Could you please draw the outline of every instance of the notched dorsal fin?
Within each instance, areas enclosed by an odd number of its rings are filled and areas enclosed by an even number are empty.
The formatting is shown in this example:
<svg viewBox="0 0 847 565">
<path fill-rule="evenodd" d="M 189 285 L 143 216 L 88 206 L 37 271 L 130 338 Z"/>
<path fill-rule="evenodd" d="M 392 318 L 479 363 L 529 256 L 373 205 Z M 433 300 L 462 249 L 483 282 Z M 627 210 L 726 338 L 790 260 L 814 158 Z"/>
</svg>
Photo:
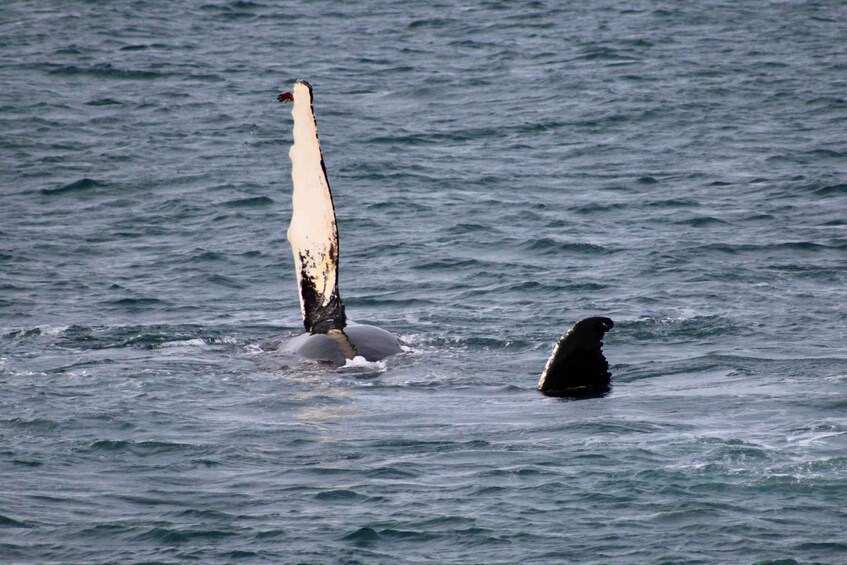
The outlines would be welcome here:
<svg viewBox="0 0 847 565">
<path fill-rule="evenodd" d="M 558 340 L 544 369 L 538 383 L 538 389 L 548 395 L 571 396 L 579 396 L 583 393 L 591 394 L 592 391 L 608 391 L 611 376 L 608 363 L 602 352 L 603 335 L 614 326 L 613 320 L 605 317 L 591 317 L 579 321 Z"/>
<path fill-rule="evenodd" d="M 342 330 L 346 325 L 344 306 L 338 290 L 338 259 L 339 247 L 336 221 L 332 197 L 320 146 L 312 101 L 312 87 L 305 81 L 297 81 L 290 96 L 293 101 L 292 116 L 294 120 L 293 141 L 289 154 L 292 165 L 292 215 L 287 234 L 293 253 L 298 284 L 301 312 L 306 330 L 312 333 L 327 333 L 331 330 Z"/>
</svg>

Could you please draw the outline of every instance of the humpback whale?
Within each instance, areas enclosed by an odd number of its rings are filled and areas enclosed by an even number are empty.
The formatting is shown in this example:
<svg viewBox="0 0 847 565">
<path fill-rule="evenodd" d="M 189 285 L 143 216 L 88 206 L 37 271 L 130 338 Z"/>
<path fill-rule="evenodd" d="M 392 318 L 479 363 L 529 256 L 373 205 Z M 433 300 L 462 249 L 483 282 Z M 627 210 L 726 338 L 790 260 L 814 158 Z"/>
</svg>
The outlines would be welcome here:
<svg viewBox="0 0 847 565">
<path fill-rule="evenodd" d="M 290 151 L 292 186 L 292 215 L 287 234 L 294 258 L 302 317 L 306 333 L 289 341 L 285 349 L 307 359 L 341 365 L 359 355 L 369 361 L 377 361 L 401 352 L 400 341 L 388 331 L 374 326 L 357 324 L 348 321 L 338 285 L 339 244 L 334 206 L 318 136 L 311 85 L 303 80 L 297 80 L 291 90 L 277 95 L 280 102 L 292 103 L 293 141 Z M 578 322 L 558 339 L 536 386 L 545 395 L 578 398 L 604 395 L 610 388 L 609 365 L 602 352 L 603 335 L 615 325 L 611 319 L 604 317 L 589 317 Z"/>
<path fill-rule="evenodd" d="M 292 103 L 293 141 L 290 151 L 292 187 L 292 215 L 287 234 L 294 258 L 302 317 L 306 333 L 291 340 L 284 349 L 307 359 L 341 365 L 358 356 L 370 361 L 378 361 L 401 351 L 400 340 L 386 330 L 373 326 L 348 322 L 338 284 L 339 242 L 332 196 L 321 151 L 313 105 L 312 87 L 307 81 L 297 80 L 291 91 L 279 94 L 278 101 Z"/>
</svg>

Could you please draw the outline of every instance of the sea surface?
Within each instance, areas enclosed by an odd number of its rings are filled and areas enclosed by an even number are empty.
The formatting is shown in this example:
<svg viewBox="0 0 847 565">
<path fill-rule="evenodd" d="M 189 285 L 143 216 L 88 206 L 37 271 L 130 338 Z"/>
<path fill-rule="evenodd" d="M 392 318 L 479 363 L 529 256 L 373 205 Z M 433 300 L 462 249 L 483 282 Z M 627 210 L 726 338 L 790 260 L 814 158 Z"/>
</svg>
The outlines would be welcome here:
<svg viewBox="0 0 847 565">
<path fill-rule="evenodd" d="M 847 5 L 840 1 L 372 1 L 4 1 L 0 7 L 0 502 L 0 563 L 598 563 L 847 563 Z M 338 369 L 300 362 L 265 345 L 302 332 L 291 253 L 284 235 L 290 215 L 290 110 L 275 98 L 298 77 L 310 81 L 341 237 L 341 290 L 350 319 L 383 327 L 402 337 L 406 352 L 380 363 L 355 362 Z M 617 324 L 604 340 L 614 382 L 608 396 L 578 401 L 543 397 L 534 388 L 552 345 L 571 324 L 588 315 L 610 316 Z"/>
</svg>

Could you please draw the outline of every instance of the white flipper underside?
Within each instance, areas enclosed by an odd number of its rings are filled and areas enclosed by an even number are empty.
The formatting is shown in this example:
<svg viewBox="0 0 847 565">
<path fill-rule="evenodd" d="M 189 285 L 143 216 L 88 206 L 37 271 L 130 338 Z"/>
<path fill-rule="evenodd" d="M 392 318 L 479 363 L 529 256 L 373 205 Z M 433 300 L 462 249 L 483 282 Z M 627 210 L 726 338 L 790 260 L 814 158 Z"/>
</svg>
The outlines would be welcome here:
<svg viewBox="0 0 847 565">
<path fill-rule="evenodd" d="M 321 152 L 315 117 L 313 111 L 311 86 L 304 81 L 297 81 L 294 86 L 292 115 L 294 119 L 293 140 L 289 153 L 292 165 L 293 200 L 291 221 L 286 234 L 292 249 L 297 275 L 301 311 L 307 331 L 328 331 L 323 326 L 326 322 L 322 312 L 331 312 L 337 318 L 330 327 L 341 330 L 344 326 L 343 306 L 338 295 L 338 237 L 333 202 Z"/>
</svg>

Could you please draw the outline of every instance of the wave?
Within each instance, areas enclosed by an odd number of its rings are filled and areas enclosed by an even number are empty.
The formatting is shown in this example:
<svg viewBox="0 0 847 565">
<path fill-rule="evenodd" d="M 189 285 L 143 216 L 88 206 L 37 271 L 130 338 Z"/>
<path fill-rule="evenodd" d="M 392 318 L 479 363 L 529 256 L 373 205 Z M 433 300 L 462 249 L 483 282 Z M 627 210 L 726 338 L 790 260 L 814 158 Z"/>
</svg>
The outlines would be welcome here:
<svg viewBox="0 0 847 565">
<path fill-rule="evenodd" d="M 840 196 L 847 195 L 847 183 L 840 183 L 838 184 L 826 185 L 821 187 L 813 188 L 813 193 L 820 196 Z"/>
<path fill-rule="evenodd" d="M 63 65 L 60 66 L 50 65 L 49 74 L 54 75 L 68 76 L 81 75 L 90 76 L 100 78 L 123 79 L 142 79 L 146 80 L 163 78 L 172 76 L 172 73 L 167 73 L 144 70 L 119 68 L 109 63 L 101 63 L 91 66 Z"/>
<path fill-rule="evenodd" d="M 223 206 L 234 208 L 252 208 L 269 206 L 275 204 L 275 201 L 271 198 L 264 196 L 259 196 L 255 197 L 246 197 L 228 201 L 223 203 Z"/>
<path fill-rule="evenodd" d="M 551 238 L 543 237 L 521 244 L 520 248 L 545 255 L 564 253 L 573 253 L 597 255 L 601 254 L 605 255 L 614 252 L 606 247 L 589 243 L 583 243 L 561 242 Z"/>
<path fill-rule="evenodd" d="M 56 188 L 45 188 L 41 189 L 41 193 L 47 195 L 60 195 L 74 193 L 86 192 L 96 188 L 108 186 L 106 182 L 98 181 L 87 177 Z"/>
</svg>

